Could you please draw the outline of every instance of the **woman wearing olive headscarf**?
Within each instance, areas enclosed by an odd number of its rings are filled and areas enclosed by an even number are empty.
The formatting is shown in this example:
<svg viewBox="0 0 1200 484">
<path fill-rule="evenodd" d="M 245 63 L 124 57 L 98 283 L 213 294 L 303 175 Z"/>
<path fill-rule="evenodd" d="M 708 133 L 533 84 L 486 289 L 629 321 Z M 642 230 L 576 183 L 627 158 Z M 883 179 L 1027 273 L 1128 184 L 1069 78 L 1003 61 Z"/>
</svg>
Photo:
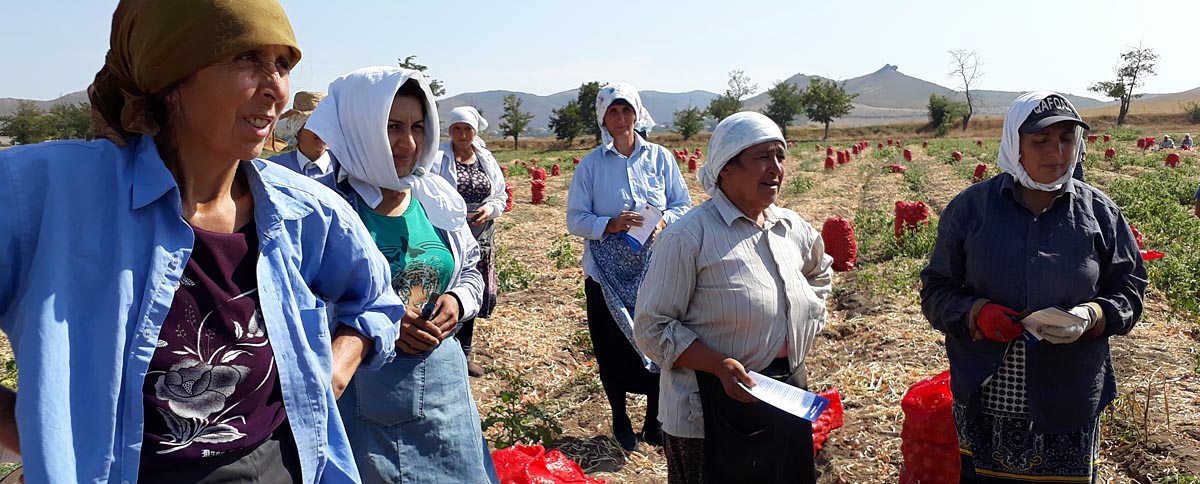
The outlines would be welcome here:
<svg viewBox="0 0 1200 484">
<path fill-rule="evenodd" d="M 648 396 L 646 417 L 643 426 L 643 439 L 654 444 L 661 443 L 661 431 L 656 416 L 658 412 L 658 368 L 637 350 L 633 342 L 632 317 L 637 292 L 649 261 L 652 239 L 637 249 L 628 244 L 625 236 L 630 229 L 641 226 L 645 218 L 639 214 L 647 204 L 663 214 L 654 233 L 679 219 L 690 208 L 691 200 L 675 160 L 666 148 L 647 141 L 635 132 L 637 125 L 646 123 L 640 97 L 634 87 L 622 82 L 600 88 L 597 97 L 596 119 L 601 128 L 603 143 L 581 161 L 573 175 L 569 191 L 566 219 L 569 233 L 586 238 L 582 260 L 589 329 L 603 386 L 612 412 L 614 436 L 624 449 L 633 450 L 638 442 L 626 410 L 626 393 L 642 393 Z"/>
<path fill-rule="evenodd" d="M 358 475 L 334 400 L 359 365 L 378 366 L 391 359 L 403 306 L 386 285 L 388 267 L 355 214 L 331 191 L 278 165 L 256 159 L 288 97 L 288 72 L 301 56 L 287 18 L 276 0 L 162 2 L 154 0 L 123 0 L 116 6 L 107 61 L 89 89 L 98 140 L 55 142 L 0 151 L 0 205 L 21 208 L 0 212 L 0 326 L 12 341 L 21 383 L 20 393 L 0 392 L 0 444 L 21 452 L 28 482 L 357 482 Z"/>
<path fill-rule="evenodd" d="M 432 170 L 455 186 L 467 205 L 467 220 L 481 253 L 478 268 L 484 279 L 483 299 L 477 318 L 489 318 L 496 304 L 497 286 L 494 257 L 494 220 L 502 215 L 506 204 L 505 179 L 498 163 L 480 136 L 488 128 L 488 121 L 472 106 L 462 106 L 451 110 L 448 122 L 450 139 L 437 147 L 442 154 Z M 467 358 L 468 374 L 473 377 L 481 377 L 485 370 L 473 361 L 472 347 L 475 318 L 471 318 L 463 323 L 461 328 L 455 336 L 459 341 Z"/>
<path fill-rule="evenodd" d="M 452 184 L 430 171 L 438 154 L 438 114 L 426 79 L 417 71 L 391 67 L 367 67 L 347 74 L 330 83 L 329 96 L 319 105 L 307 126 L 328 143 L 349 181 L 351 202 L 389 263 L 391 287 L 408 304 L 396 343 L 397 359 L 376 370 L 358 371 L 339 404 L 364 483 L 478 483 L 498 481 L 480 427 L 480 418 L 470 390 L 464 355 L 455 337 L 461 323 L 476 316 L 482 299 L 483 281 L 477 267 L 479 249 L 465 220 L 466 206 Z"/>
<path fill-rule="evenodd" d="M 1095 480 L 1098 454 L 1100 412 L 1117 396 L 1108 338 L 1129 333 L 1140 317 L 1147 276 L 1135 239 L 1119 207 L 1098 189 L 1072 178 L 1070 169 L 1077 161 L 1082 131 L 1088 128 L 1066 97 L 1049 91 L 1025 93 L 1014 101 L 1006 114 L 997 163 L 1004 173 L 957 194 L 941 215 L 936 244 L 928 265 L 922 272 L 922 310 L 932 326 L 945 334 L 964 482 L 1087 482 Z M 1063 323 L 1051 324 L 1030 313 L 1064 307 Z"/>
</svg>

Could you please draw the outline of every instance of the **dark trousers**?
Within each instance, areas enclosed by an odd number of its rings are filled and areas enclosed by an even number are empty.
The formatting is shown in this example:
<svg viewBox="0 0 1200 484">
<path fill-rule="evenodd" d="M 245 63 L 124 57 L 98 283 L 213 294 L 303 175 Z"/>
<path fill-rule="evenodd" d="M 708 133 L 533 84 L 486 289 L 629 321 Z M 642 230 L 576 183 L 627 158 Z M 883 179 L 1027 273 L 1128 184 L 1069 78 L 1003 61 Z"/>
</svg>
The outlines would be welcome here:
<svg viewBox="0 0 1200 484">
<path fill-rule="evenodd" d="M 658 374 L 652 373 L 645 369 L 640 356 L 615 322 L 605 303 L 601 284 L 587 277 L 585 285 L 588 325 L 594 353 L 596 357 L 601 382 L 614 416 L 614 425 L 618 425 L 618 417 L 627 419 L 625 401 L 626 393 L 646 394 L 648 398 L 647 414 L 649 423 L 657 424 L 658 390 Z"/>
<path fill-rule="evenodd" d="M 193 465 L 155 472 L 139 472 L 138 483 L 149 484 L 169 484 L 184 483 L 209 484 L 291 484 L 301 482 L 301 470 L 297 448 L 288 422 L 284 421 L 269 439 L 253 448 L 203 459 Z"/>
<path fill-rule="evenodd" d="M 704 475 L 705 482 L 760 484 L 816 483 L 815 465 L 811 422 L 783 411 L 763 402 L 743 403 L 728 396 L 718 378 L 712 374 L 697 371 L 696 376 L 703 409 L 705 438 Z M 788 375 L 787 359 L 778 359 L 760 373 L 778 380 L 785 380 Z"/>
<path fill-rule="evenodd" d="M 471 352 L 473 335 L 475 322 L 475 317 L 462 323 L 459 329 L 455 334 L 455 338 L 459 341 L 460 345 L 465 353 L 469 354 Z"/>
</svg>

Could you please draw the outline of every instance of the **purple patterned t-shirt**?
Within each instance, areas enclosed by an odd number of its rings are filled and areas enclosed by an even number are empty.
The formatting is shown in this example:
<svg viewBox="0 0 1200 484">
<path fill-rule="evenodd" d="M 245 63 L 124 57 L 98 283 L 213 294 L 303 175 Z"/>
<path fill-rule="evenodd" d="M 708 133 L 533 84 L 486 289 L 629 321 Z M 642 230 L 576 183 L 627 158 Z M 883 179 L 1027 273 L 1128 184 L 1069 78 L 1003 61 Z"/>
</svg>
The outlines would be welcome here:
<svg viewBox="0 0 1200 484">
<path fill-rule="evenodd" d="M 256 269 L 258 254 L 258 240 L 255 223 L 251 222 L 233 234 L 214 233 L 194 228 L 195 244 L 161 330 L 143 387 L 145 422 L 141 461 L 142 470 L 153 471 L 194 464 L 201 459 L 235 451 L 253 448 L 265 441 L 286 419 L 276 364 L 259 308 Z"/>
</svg>

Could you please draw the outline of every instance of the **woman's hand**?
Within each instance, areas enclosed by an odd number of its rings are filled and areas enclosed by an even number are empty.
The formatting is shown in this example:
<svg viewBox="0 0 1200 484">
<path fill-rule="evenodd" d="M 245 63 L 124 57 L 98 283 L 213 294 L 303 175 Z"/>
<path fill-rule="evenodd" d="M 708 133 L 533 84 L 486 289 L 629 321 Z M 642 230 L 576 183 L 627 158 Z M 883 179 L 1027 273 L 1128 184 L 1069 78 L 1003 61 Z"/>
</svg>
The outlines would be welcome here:
<svg viewBox="0 0 1200 484">
<path fill-rule="evenodd" d="M 757 402 L 759 400 L 750 394 L 737 383 L 740 382 L 747 387 L 753 387 L 756 385 L 753 379 L 746 371 L 742 364 L 734 358 L 726 358 L 710 371 L 720 380 L 726 394 L 730 397 L 740 402 L 747 403 Z"/>
<path fill-rule="evenodd" d="M 410 304 L 406 309 L 406 315 L 401 319 L 400 336 L 396 343 L 396 348 L 408 354 L 416 354 L 434 349 L 441 341 L 441 330 L 429 321 L 421 318 L 419 313 Z"/>
<path fill-rule="evenodd" d="M 436 301 L 430 322 L 440 330 L 439 340 L 444 340 L 453 334 L 458 325 L 461 313 L 460 305 L 458 299 L 454 296 L 444 292 Z"/>
<path fill-rule="evenodd" d="M 617 217 L 610 218 L 605 229 L 606 234 L 616 233 L 623 231 L 627 231 L 633 227 L 641 227 L 644 219 L 638 212 L 628 211 L 622 211 Z"/>
<path fill-rule="evenodd" d="M 468 214 L 468 223 L 473 226 L 478 226 L 482 225 L 488 221 L 492 212 L 491 207 L 485 205 L 480 207 L 474 212 Z"/>
</svg>

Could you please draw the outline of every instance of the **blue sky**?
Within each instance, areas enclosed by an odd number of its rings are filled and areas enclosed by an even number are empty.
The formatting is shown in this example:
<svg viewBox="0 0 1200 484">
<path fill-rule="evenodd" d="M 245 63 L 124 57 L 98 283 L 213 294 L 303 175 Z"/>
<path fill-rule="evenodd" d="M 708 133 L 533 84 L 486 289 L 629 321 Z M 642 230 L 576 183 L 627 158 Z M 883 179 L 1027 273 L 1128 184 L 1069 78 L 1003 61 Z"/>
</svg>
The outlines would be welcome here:
<svg viewBox="0 0 1200 484">
<path fill-rule="evenodd" d="M 986 63 L 980 89 L 1010 90 L 1048 89 L 1084 95 L 1090 83 L 1111 78 L 1120 53 L 1140 43 L 1161 54 L 1157 75 L 1147 80 L 1142 92 L 1176 92 L 1200 86 L 1200 58 L 1195 50 L 1195 30 L 1184 17 L 1200 14 L 1193 1 L 1029 1 L 981 2 L 949 1 L 913 2 L 865 1 L 634 1 L 580 2 L 539 0 L 515 2 L 341 0 L 281 0 L 297 34 L 304 58 L 292 75 L 292 90 L 323 90 L 332 78 L 359 67 L 393 63 L 412 54 L 446 85 L 448 95 L 498 89 L 547 94 L 571 89 L 588 80 L 629 82 L 641 89 L 676 92 L 697 89 L 722 92 L 730 69 L 743 69 L 764 91 L 773 82 L 800 72 L 841 79 L 867 74 L 886 64 L 896 64 L 903 73 L 951 87 L 948 49 L 962 48 L 980 51 Z M 48 99 L 86 87 L 103 61 L 115 0 L 13 0 L 5 5 L 0 36 L 0 97 Z"/>
</svg>

